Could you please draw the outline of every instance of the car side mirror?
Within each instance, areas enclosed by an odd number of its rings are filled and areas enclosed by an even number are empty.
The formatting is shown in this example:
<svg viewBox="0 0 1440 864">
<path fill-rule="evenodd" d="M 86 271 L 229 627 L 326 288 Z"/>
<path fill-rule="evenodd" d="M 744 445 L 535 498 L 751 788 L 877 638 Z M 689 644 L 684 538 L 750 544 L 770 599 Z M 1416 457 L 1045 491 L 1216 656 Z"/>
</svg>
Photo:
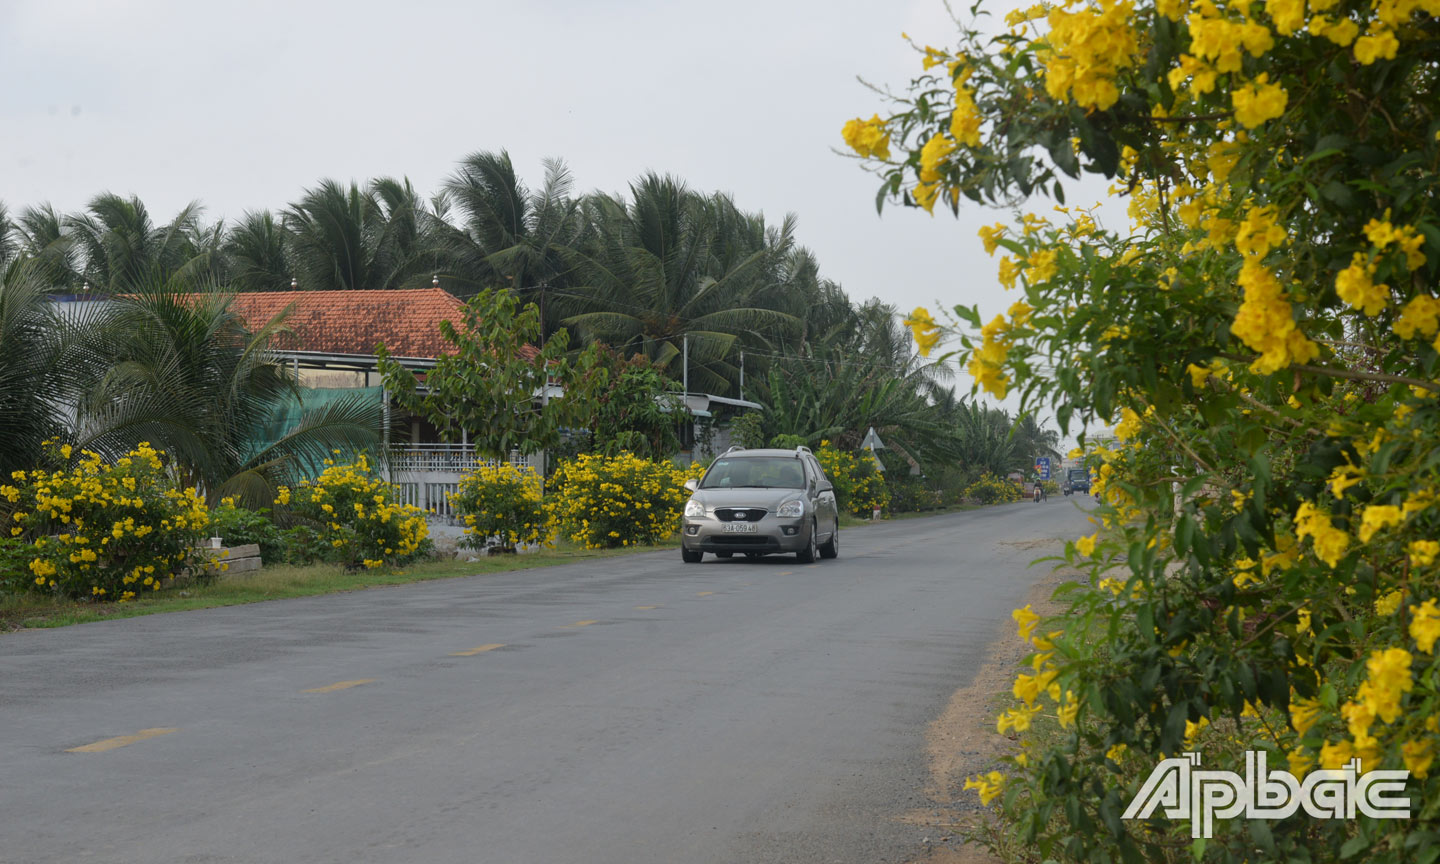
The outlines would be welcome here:
<svg viewBox="0 0 1440 864">
<path fill-rule="evenodd" d="M 833 484 L 828 481 L 821 481 L 817 487 L 819 492 L 833 492 L 834 488 Z"/>
<path fill-rule="evenodd" d="M 698 490 L 698 480 L 692 478 L 685 480 L 684 487 L 692 493 Z"/>
</svg>

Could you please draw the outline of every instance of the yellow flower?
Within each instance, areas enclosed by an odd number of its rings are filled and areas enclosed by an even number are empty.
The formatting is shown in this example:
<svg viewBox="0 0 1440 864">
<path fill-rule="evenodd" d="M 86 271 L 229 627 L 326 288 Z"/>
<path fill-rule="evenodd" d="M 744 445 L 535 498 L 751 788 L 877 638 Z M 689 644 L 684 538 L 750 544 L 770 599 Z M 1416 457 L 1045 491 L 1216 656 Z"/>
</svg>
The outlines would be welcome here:
<svg viewBox="0 0 1440 864">
<path fill-rule="evenodd" d="M 1437 558 L 1440 554 L 1440 541 L 1428 540 L 1419 540 L 1411 543 L 1408 550 L 1411 562 L 1413 566 L 1421 567 L 1428 566 L 1435 563 Z"/>
<path fill-rule="evenodd" d="M 1425 778 L 1434 759 L 1434 753 L 1431 741 L 1411 740 L 1405 742 L 1402 746 L 1402 753 L 1405 766 L 1413 776 L 1419 779 Z"/>
<path fill-rule="evenodd" d="M 1248 128 L 1254 128 L 1271 119 L 1277 118 L 1283 115 L 1288 101 L 1288 93 L 1278 84 L 1271 84 L 1267 73 L 1262 73 L 1253 82 L 1234 91 L 1232 97 L 1236 120 Z"/>
<path fill-rule="evenodd" d="M 1403 518 L 1400 507 L 1389 505 L 1370 505 L 1365 508 L 1360 529 L 1358 533 L 1361 543 L 1368 543 L 1375 533 L 1386 528 L 1400 524 Z"/>
<path fill-rule="evenodd" d="M 847 121 L 841 133 L 846 143 L 862 157 L 888 160 L 890 156 L 888 146 L 890 137 L 884 123 L 876 114 L 868 121 L 857 118 Z"/>
<path fill-rule="evenodd" d="M 1098 538 L 1098 532 L 1075 540 L 1075 549 L 1082 555 L 1089 557 L 1093 556 Z"/>
<path fill-rule="evenodd" d="M 1428 654 L 1433 653 L 1433 645 L 1440 636 L 1440 612 L 1435 599 L 1425 601 L 1421 606 L 1410 605 L 1409 610 L 1412 617 L 1409 626 L 1409 634 L 1416 642 L 1418 649 Z"/>
<path fill-rule="evenodd" d="M 1391 60 L 1395 59 L 1399 45 L 1398 40 L 1392 30 L 1372 24 L 1369 33 L 1355 41 L 1353 52 L 1356 60 L 1363 65 L 1370 65 L 1380 59 Z"/>
<path fill-rule="evenodd" d="M 1004 776 L 998 771 L 992 771 L 987 774 L 965 779 L 964 790 L 976 789 L 983 806 L 987 806 L 1003 792 Z"/>
<path fill-rule="evenodd" d="M 1292 725 L 1299 734 L 1304 735 L 1309 729 L 1313 727 L 1319 715 L 1319 704 L 1317 700 L 1300 697 L 1295 697 L 1290 704 L 1290 716 Z"/>
<path fill-rule="evenodd" d="M 1313 538 L 1315 555 L 1333 569 L 1344 556 L 1349 543 L 1349 535 L 1334 527 L 1329 514 L 1317 508 L 1309 502 L 1302 502 L 1295 516 L 1297 537 L 1302 539 L 1307 536 Z"/>
<path fill-rule="evenodd" d="M 1350 306 L 1360 310 L 1368 317 L 1372 317 L 1380 312 L 1389 303 L 1390 289 L 1387 284 L 1376 285 L 1371 278 L 1376 270 L 1374 263 L 1369 263 L 1364 255 L 1358 252 L 1353 255 L 1351 264 L 1337 275 L 1335 284 L 1337 295 Z"/>
<path fill-rule="evenodd" d="M 979 229 L 978 234 L 982 241 L 985 250 L 987 254 L 993 256 L 998 246 L 998 239 L 1008 230 L 1006 226 L 1000 223 L 990 226 L 983 226 Z"/>
<path fill-rule="evenodd" d="M 1405 591 L 1397 588 L 1389 592 L 1376 600 L 1374 606 L 1377 615 L 1387 617 L 1394 614 L 1403 602 Z"/>
<path fill-rule="evenodd" d="M 1030 604 L 1027 604 L 1023 607 L 1012 611 L 1012 618 L 1017 623 L 1019 637 L 1024 640 L 1029 640 L 1034 632 L 1040 619 L 1039 615 L 1034 612 Z"/>
<path fill-rule="evenodd" d="M 924 307 L 916 307 L 909 317 L 904 320 L 905 326 L 909 327 L 922 357 L 928 357 L 930 353 L 939 342 L 941 333 L 939 326 Z"/>
</svg>

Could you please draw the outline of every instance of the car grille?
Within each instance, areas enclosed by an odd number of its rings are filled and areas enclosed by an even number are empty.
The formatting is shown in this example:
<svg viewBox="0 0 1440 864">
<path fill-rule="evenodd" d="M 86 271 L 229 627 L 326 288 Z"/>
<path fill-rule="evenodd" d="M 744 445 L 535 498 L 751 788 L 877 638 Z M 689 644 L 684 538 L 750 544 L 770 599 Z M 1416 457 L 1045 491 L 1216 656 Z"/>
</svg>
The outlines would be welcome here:
<svg viewBox="0 0 1440 864">
<path fill-rule="evenodd" d="M 727 507 L 725 508 L 716 508 L 715 513 L 717 519 L 724 522 L 742 521 L 751 522 L 759 522 L 767 512 L 765 508 L 742 507 Z"/>
</svg>

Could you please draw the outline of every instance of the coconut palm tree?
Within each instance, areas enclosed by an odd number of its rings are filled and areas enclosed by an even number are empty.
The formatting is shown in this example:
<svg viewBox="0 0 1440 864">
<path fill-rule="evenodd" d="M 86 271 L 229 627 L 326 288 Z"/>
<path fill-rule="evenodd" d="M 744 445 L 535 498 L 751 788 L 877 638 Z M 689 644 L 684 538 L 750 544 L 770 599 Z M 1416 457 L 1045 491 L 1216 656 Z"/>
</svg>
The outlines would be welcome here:
<svg viewBox="0 0 1440 864">
<path fill-rule="evenodd" d="M 201 206 L 193 202 L 185 207 L 168 223 L 155 226 L 146 207 L 136 196 L 126 198 L 110 193 L 104 193 L 92 199 L 84 212 L 64 218 L 63 227 L 73 240 L 83 265 L 81 273 L 93 289 L 108 293 L 125 293 L 154 280 L 165 280 L 190 265 L 192 276 L 207 268 L 210 262 L 191 263 L 208 252 L 199 238 L 203 231 L 200 222 Z"/>
<path fill-rule="evenodd" d="M 301 199 L 284 210 L 282 220 L 288 235 L 289 259 L 301 290 L 387 290 L 427 281 L 437 262 L 429 223 L 433 217 L 423 200 L 416 195 L 408 180 L 381 178 L 362 188 L 354 183 L 345 186 L 328 179 L 304 193 Z"/>
<path fill-rule="evenodd" d="M 578 218 L 580 202 L 572 196 L 573 180 L 563 161 L 545 159 L 545 179 L 540 191 L 531 191 L 517 176 L 508 152 L 497 152 L 477 152 L 466 157 L 445 184 L 442 194 L 444 212 L 457 214 L 457 225 L 442 221 L 439 225 L 445 263 L 442 269 L 457 280 L 459 289 L 466 293 L 485 288 L 514 290 L 523 302 L 534 302 L 544 310 L 545 328 L 541 336 L 547 336 L 559 326 L 558 306 L 549 298 L 568 292 L 572 265 L 568 252 L 578 246 L 586 224 Z"/>
<path fill-rule="evenodd" d="M 767 237 L 754 220 L 739 218 L 728 198 L 696 196 L 675 178 L 648 174 L 632 185 L 629 202 L 605 195 L 592 196 L 581 205 L 594 233 L 576 253 L 579 285 L 566 301 L 568 315 L 563 321 L 588 340 L 601 341 L 631 353 L 641 353 L 670 377 L 681 379 L 681 351 L 688 344 L 691 389 L 727 394 L 738 376 L 736 348 L 745 339 L 764 344 L 768 335 L 799 331 L 798 317 L 772 307 L 777 259 L 788 250 L 787 237 Z"/>
<path fill-rule="evenodd" d="M 289 290 L 293 272 L 287 252 L 288 238 L 283 225 L 269 210 L 246 212 L 228 232 L 225 249 L 229 272 L 228 287 L 238 292 Z"/>
<path fill-rule="evenodd" d="M 380 404 L 362 393 L 301 414 L 300 424 L 268 442 L 262 432 L 263 423 L 278 409 L 303 395 L 289 368 L 270 352 L 269 341 L 284 328 L 284 313 L 250 332 L 231 307 L 231 297 L 206 284 L 196 286 L 177 280 L 148 283 L 113 301 L 112 317 L 106 324 L 111 346 L 108 366 L 82 394 L 76 444 L 112 456 L 125 452 L 138 441 L 149 441 L 174 457 L 186 481 L 202 488 L 211 503 L 231 494 L 253 506 L 268 505 L 278 485 L 319 464 L 335 448 L 378 451 L 383 443 Z"/>
</svg>

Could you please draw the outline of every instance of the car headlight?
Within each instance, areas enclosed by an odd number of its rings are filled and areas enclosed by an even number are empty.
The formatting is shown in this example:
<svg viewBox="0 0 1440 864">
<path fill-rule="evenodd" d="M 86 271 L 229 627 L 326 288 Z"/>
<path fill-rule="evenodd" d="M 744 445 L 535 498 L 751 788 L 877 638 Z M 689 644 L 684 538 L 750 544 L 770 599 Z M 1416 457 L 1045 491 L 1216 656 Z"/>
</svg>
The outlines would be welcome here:
<svg viewBox="0 0 1440 864">
<path fill-rule="evenodd" d="M 700 518 L 705 516 L 705 506 L 698 500 L 692 497 L 685 506 L 684 515 L 690 518 Z"/>
<path fill-rule="evenodd" d="M 777 512 L 777 516 L 784 518 L 793 518 L 803 516 L 804 512 L 804 502 L 800 499 L 794 499 L 781 505 Z"/>
</svg>

